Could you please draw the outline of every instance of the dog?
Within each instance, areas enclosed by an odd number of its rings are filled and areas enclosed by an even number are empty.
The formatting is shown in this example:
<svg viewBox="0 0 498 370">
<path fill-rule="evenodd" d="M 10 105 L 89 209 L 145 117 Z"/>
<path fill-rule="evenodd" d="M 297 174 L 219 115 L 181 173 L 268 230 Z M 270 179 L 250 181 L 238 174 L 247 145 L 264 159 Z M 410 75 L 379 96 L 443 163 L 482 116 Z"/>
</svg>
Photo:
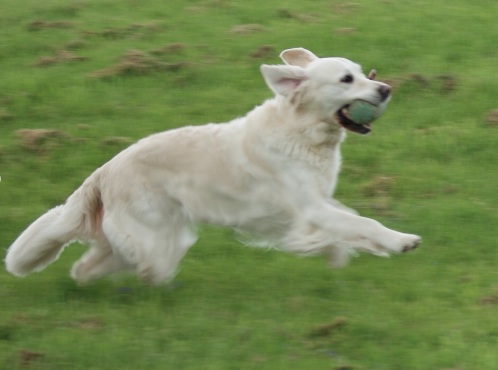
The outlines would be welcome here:
<svg viewBox="0 0 498 370">
<path fill-rule="evenodd" d="M 226 123 L 183 127 L 151 135 L 130 146 L 92 173 L 64 204 L 51 209 L 31 224 L 8 249 L 5 260 L 7 271 L 19 277 L 42 269 L 58 258 L 64 247 L 73 241 L 89 244 L 89 250 L 72 266 L 71 275 L 78 283 L 86 283 L 122 270 L 134 270 L 141 279 L 152 284 L 166 283 L 174 277 L 178 265 L 188 250 L 197 241 L 196 224 L 213 224 L 229 227 L 251 236 L 256 245 L 270 246 L 284 251 L 305 255 L 326 254 L 334 267 L 345 266 L 351 254 L 361 251 L 383 256 L 413 250 L 421 240 L 419 236 L 391 230 L 373 219 L 363 217 L 331 197 L 335 189 L 341 161 L 340 146 L 347 130 L 364 135 L 371 130 L 370 124 L 359 124 L 348 117 L 347 109 L 354 101 L 363 100 L 383 111 L 391 96 L 391 87 L 364 75 L 359 65 L 347 59 L 334 57 L 320 58 L 304 48 L 285 49 L 280 55 L 284 65 L 262 65 L 260 69 L 266 83 L 275 95 L 242 117 Z"/>
</svg>

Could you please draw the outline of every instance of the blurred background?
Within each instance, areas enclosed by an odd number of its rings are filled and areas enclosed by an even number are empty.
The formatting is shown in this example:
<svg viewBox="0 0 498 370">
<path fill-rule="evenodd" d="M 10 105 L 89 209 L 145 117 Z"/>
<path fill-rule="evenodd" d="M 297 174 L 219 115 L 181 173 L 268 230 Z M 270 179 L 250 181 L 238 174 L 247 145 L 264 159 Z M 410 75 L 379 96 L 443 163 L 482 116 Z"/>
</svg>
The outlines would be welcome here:
<svg viewBox="0 0 498 370">
<path fill-rule="evenodd" d="M 450 370 L 496 369 L 498 337 L 497 206 L 498 66 L 498 2 L 490 0 L 416 1 L 334 1 L 140 0 L 23 1 L 3 0 L 0 9 L 0 243 L 3 253 L 26 226 L 46 210 L 64 202 L 91 172 L 139 138 L 174 127 L 228 121 L 243 114 L 272 96 L 259 73 L 259 64 L 278 64 L 281 50 L 303 46 L 319 56 L 339 56 L 352 59 L 393 87 L 393 100 L 368 137 L 349 134 L 343 146 L 344 164 L 335 198 L 392 228 L 421 235 L 424 241 L 416 252 L 385 259 L 361 254 L 344 269 L 331 270 L 321 257 L 302 258 L 273 251 L 243 248 L 232 231 L 203 225 L 200 240 L 188 254 L 175 281 L 166 287 L 147 287 L 130 275 L 106 279 L 87 287 L 79 287 L 67 276 L 71 265 L 82 253 L 85 247 L 74 243 L 57 262 L 42 272 L 19 280 L 0 270 L 0 369 L 356 369 Z"/>
</svg>

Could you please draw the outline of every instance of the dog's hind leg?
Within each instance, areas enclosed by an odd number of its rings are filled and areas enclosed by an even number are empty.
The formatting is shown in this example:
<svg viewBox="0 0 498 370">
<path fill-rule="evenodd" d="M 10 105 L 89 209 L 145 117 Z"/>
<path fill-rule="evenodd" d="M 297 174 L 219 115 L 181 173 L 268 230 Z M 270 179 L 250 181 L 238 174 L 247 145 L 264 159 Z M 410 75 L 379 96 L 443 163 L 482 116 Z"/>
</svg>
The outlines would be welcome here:
<svg viewBox="0 0 498 370">
<path fill-rule="evenodd" d="M 193 226 L 185 219 L 179 216 L 168 219 L 158 215 L 152 216 L 152 212 L 140 219 L 130 214 L 123 213 L 113 214 L 103 220 L 103 230 L 112 247 L 113 251 L 120 254 L 120 258 L 134 268 L 141 279 L 148 283 L 155 285 L 169 282 L 175 275 L 178 264 L 190 247 L 194 244 L 197 239 Z M 108 268 L 114 267 L 111 259 Z M 115 263 L 120 264 L 116 259 Z"/>
<path fill-rule="evenodd" d="M 121 256 L 115 253 L 107 241 L 103 240 L 97 242 L 93 242 L 90 248 L 73 266 L 71 270 L 71 275 L 78 283 L 85 284 L 115 272 L 130 268 L 130 264 Z"/>
<path fill-rule="evenodd" d="M 151 231 L 157 233 L 152 237 L 147 238 L 147 240 L 142 239 L 141 253 L 140 260 L 137 266 L 137 273 L 140 278 L 146 282 L 155 285 L 169 282 L 175 275 L 177 271 L 177 266 L 188 250 L 197 241 L 197 236 L 190 225 L 182 225 L 175 228 L 169 227 L 165 230 L 161 230 L 158 234 L 157 230 Z"/>
</svg>

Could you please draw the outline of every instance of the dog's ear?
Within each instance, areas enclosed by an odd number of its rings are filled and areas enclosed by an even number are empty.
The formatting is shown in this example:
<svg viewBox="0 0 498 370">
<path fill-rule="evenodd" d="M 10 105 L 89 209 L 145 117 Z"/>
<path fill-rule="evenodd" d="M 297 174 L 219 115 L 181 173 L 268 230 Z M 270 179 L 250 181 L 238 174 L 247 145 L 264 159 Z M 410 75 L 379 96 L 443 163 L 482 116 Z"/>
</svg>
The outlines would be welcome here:
<svg viewBox="0 0 498 370">
<path fill-rule="evenodd" d="M 294 48 L 285 50 L 280 54 L 280 58 L 288 65 L 298 66 L 304 68 L 305 68 L 313 61 L 319 59 L 317 56 L 308 50 L 303 48 Z"/>
<path fill-rule="evenodd" d="M 268 86 L 275 94 L 280 95 L 287 96 L 294 90 L 304 81 L 308 78 L 304 69 L 297 66 L 275 65 L 262 65 L 260 68 L 263 76 Z"/>
</svg>

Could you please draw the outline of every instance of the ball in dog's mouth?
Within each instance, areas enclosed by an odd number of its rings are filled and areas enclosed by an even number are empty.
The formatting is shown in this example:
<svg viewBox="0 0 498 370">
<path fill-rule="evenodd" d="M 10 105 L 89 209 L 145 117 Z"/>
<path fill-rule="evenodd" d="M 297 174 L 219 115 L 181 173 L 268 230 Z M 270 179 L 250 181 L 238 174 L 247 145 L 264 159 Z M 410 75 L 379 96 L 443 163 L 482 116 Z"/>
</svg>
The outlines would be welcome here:
<svg viewBox="0 0 498 370">
<path fill-rule="evenodd" d="M 336 118 L 339 124 L 346 129 L 359 134 L 366 134 L 370 132 L 371 128 L 370 124 L 381 115 L 383 110 L 379 108 L 379 106 L 374 105 L 366 101 L 358 100 L 344 106 L 336 112 Z"/>
</svg>

